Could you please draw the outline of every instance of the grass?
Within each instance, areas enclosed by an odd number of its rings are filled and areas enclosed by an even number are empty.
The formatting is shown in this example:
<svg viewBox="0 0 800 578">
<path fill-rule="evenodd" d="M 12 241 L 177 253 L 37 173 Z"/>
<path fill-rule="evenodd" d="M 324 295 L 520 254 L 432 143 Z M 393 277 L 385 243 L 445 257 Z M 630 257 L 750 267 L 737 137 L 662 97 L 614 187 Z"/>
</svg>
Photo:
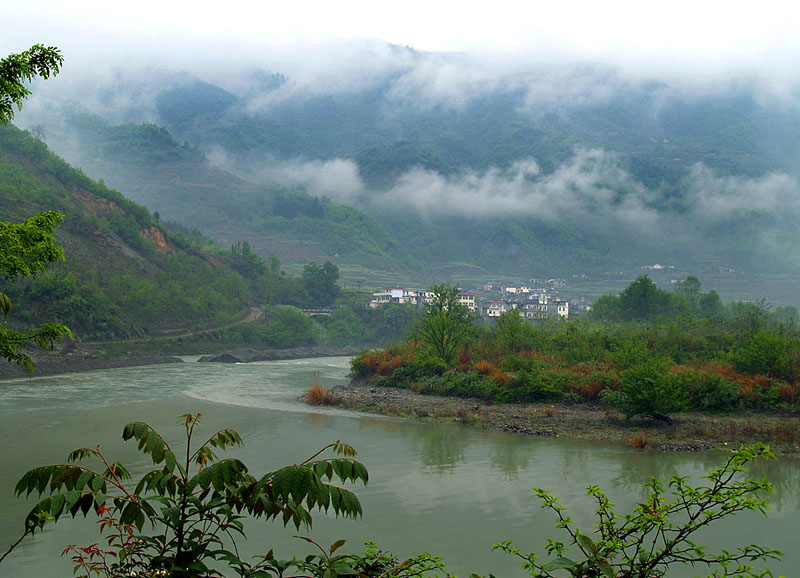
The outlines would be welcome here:
<svg viewBox="0 0 800 578">
<path fill-rule="evenodd" d="M 338 405 L 342 402 L 341 397 L 334 396 L 330 388 L 322 386 L 318 379 L 314 379 L 312 386 L 307 390 L 306 397 L 306 401 L 309 405 L 320 406 L 329 406 Z"/>
</svg>

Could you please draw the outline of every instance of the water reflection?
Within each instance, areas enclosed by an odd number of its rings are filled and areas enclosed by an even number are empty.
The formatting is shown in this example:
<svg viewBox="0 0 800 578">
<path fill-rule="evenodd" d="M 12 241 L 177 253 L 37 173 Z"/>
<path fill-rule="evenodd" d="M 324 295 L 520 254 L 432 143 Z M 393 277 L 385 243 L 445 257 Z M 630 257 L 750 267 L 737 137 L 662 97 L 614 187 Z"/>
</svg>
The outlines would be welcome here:
<svg viewBox="0 0 800 578">
<path fill-rule="evenodd" d="M 465 450 L 469 443 L 469 434 L 461 427 L 452 426 L 446 427 L 434 427 L 418 427 L 413 429 L 414 452 L 418 455 L 423 466 L 439 472 L 453 471 L 456 465 L 465 461 Z"/>
<path fill-rule="evenodd" d="M 501 472 L 506 480 L 516 480 L 521 472 L 526 472 L 529 468 L 529 454 L 526 447 L 521 448 L 517 439 L 511 436 L 501 436 L 496 440 L 491 453 L 491 462 L 492 466 Z"/>
</svg>

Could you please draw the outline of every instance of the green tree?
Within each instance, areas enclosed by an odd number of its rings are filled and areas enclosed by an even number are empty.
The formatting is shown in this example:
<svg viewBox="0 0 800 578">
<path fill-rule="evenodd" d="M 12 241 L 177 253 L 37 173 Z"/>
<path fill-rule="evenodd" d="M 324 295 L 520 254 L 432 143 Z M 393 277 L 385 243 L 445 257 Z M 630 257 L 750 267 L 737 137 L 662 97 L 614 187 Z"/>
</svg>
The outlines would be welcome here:
<svg viewBox="0 0 800 578">
<path fill-rule="evenodd" d="M 712 290 L 700 296 L 699 303 L 699 308 L 702 315 L 706 317 L 713 318 L 722 317 L 726 311 L 719 295 L 716 291 Z"/>
<path fill-rule="evenodd" d="M 328 260 L 323 266 L 313 262 L 305 265 L 303 269 L 302 280 L 304 284 L 311 301 L 310 306 L 329 306 L 333 304 L 339 292 L 339 288 L 336 283 L 339 277 L 339 268 Z"/>
<path fill-rule="evenodd" d="M 607 390 L 605 399 L 623 411 L 627 417 L 644 416 L 672 423 L 669 414 L 688 410 L 687 393 L 683 382 L 674 374 L 670 372 L 670 362 L 665 359 L 649 359 L 643 363 L 621 373 L 621 386 L 619 391 Z"/>
<path fill-rule="evenodd" d="M 57 47 L 47 47 L 38 44 L 21 53 L 12 54 L 0 60 L 0 125 L 10 122 L 14 116 L 14 109 L 21 110 L 22 102 L 31 93 L 25 84 L 37 77 L 46 79 L 58 73 L 63 61 L 63 57 Z"/>
<path fill-rule="evenodd" d="M 620 300 L 619 296 L 608 294 L 600 296 L 592 305 L 590 313 L 591 318 L 604 322 L 610 322 L 618 320 L 620 316 Z"/>
<path fill-rule="evenodd" d="M 456 286 L 442 284 L 431 287 L 431 298 L 426 304 L 426 309 L 419 335 L 422 341 L 431 349 L 432 353 L 441 359 L 447 364 L 451 364 L 459 348 L 466 343 L 472 332 L 473 324 L 473 319 L 469 309 L 460 303 L 458 299 L 459 290 Z"/>
<path fill-rule="evenodd" d="M 678 281 L 675 285 L 675 292 L 685 298 L 691 311 L 696 312 L 698 311 L 702 294 L 701 289 L 701 283 L 697 277 L 689 276 L 684 280 Z"/>
<path fill-rule="evenodd" d="M 506 353 L 515 354 L 522 350 L 525 346 L 526 338 L 526 325 L 516 309 L 511 309 L 503 314 L 495 320 L 494 333 L 494 339 L 496 344 L 502 352 Z"/>
<path fill-rule="evenodd" d="M 63 250 L 56 242 L 53 230 L 63 221 L 63 215 L 52 211 L 33 216 L 21 223 L 0 222 L 0 277 L 4 281 L 13 282 L 20 278 L 31 278 L 46 270 L 47 265 L 64 258 Z M 22 330 L 17 330 L 4 326 L 0 326 L 0 357 L 24 367 L 29 374 L 33 372 L 34 363 L 31 357 L 24 352 L 25 348 L 32 344 L 44 348 L 50 348 L 65 335 L 71 335 L 69 329 L 64 325 L 53 323 L 45 323 L 39 327 Z M 4 292 L 0 292 L 0 310 L 6 320 L 12 307 L 12 302 Z"/>
<path fill-rule="evenodd" d="M 63 251 L 55 240 L 53 229 L 63 221 L 63 215 L 55 212 L 46 212 L 30 218 L 22 223 L 0 222 L 0 278 L 11 283 L 19 278 L 36 277 L 38 273 L 45 271 L 48 264 L 64 258 Z M 0 60 L 0 125 L 6 124 L 14 118 L 14 108 L 21 109 L 22 101 L 31 93 L 25 85 L 36 77 L 46 78 L 57 73 L 64 59 L 57 48 L 35 45 L 26 51 L 18 54 L 12 54 Z M 70 335 L 68 328 L 60 324 L 46 323 L 39 327 L 20 331 L 0 326 L 0 357 L 24 367 L 30 375 L 34 367 L 33 359 L 22 351 L 31 344 L 44 348 L 50 347 L 64 335 Z M 13 303 L 4 292 L 0 291 L 0 309 L 6 322 Z"/>
<path fill-rule="evenodd" d="M 370 338 L 366 327 L 352 309 L 348 308 L 338 308 L 332 312 L 325 331 L 326 340 L 326 344 L 333 346 L 340 346 L 360 344 L 367 342 Z"/>
<path fill-rule="evenodd" d="M 636 319 L 651 319 L 660 315 L 663 311 L 663 300 L 662 292 L 652 280 L 646 275 L 642 275 L 637 278 L 625 289 L 620 294 L 619 304 L 622 317 L 629 320 Z"/>
</svg>

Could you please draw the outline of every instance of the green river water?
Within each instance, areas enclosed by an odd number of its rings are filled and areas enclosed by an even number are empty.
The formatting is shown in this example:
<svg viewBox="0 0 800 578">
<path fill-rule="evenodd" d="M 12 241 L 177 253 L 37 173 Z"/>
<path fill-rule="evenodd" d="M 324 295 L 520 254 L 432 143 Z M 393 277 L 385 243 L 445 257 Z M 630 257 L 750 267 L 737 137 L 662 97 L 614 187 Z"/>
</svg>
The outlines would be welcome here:
<svg viewBox="0 0 800 578">
<path fill-rule="evenodd" d="M 62 462 L 71 449 L 99 444 L 104 451 L 142 472 L 148 465 L 131 444 L 120 441 L 123 424 L 135 420 L 147 420 L 169 439 L 179 440 L 182 432 L 176 421 L 180 413 L 203 412 L 202 434 L 228 426 L 240 431 L 246 445 L 229 453 L 243 459 L 255 475 L 302 460 L 327 443 L 339 439 L 354 446 L 370 472 L 370 484 L 355 488 L 364 508 L 363 520 L 352 521 L 316 513 L 313 530 L 299 532 L 275 522 L 251 521 L 245 551 L 253 555 L 273 548 L 282 557 L 309 552 L 305 544 L 292 535 L 306 533 L 326 545 L 344 537 L 353 551 L 369 538 L 401 556 L 424 550 L 443 556 L 451 570 L 463 576 L 493 572 L 498 576 L 525 576 L 514 559 L 490 549 L 494 542 L 512 538 L 524 551 L 542 551 L 548 537 L 561 538 L 549 513 L 540 509 L 529 488 L 551 488 L 585 531 L 592 527 L 594 506 L 584 493 L 589 482 L 605 488 L 621 513 L 642 500 L 641 486 L 650 476 L 667 477 L 676 471 L 696 477 L 721 464 L 723 454 L 671 454 L 637 451 L 625 446 L 477 431 L 454 424 L 417 423 L 326 408 L 312 408 L 296 400 L 317 376 L 327 386 L 347 383 L 348 359 L 337 357 L 242 364 L 188 363 L 112 370 L 0 382 L 0 544 L 3 550 L 22 532 L 22 520 L 33 501 L 14 498 L 12 489 L 23 472 L 37 465 Z M 784 550 L 784 561 L 770 564 L 776 575 L 800 576 L 800 552 L 795 545 L 800 534 L 798 461 L 783 459 L 758 468 L 755 475 L 767 475 L 776 487 L 768 517 L 744 513 L 708 531 L 701 540 L 708 545 L 730 549 L 755 542 Z M 0 577 L 65 578 L 71 576 L 71 563 L 58 555 L 67 544 L 85 545 L 99 541 L 94 519 L 65 519 L 24 543 L 0 567 Z M 670 576 L 705 576 L 701 568 L 677 570 Z"/>
</svg>

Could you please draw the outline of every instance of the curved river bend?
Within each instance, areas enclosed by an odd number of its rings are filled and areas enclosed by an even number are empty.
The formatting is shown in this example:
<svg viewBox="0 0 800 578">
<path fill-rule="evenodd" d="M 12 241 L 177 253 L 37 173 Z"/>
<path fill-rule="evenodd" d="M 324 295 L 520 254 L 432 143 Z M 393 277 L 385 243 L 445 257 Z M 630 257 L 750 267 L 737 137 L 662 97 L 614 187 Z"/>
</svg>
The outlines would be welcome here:
<svg viewBox="0 0 800 578">
<path fill-rule="evenodd" d="M 337 357 L 243 364 L 183 363 L 0 382 L 0 533 L 3 549 L 21 533 L 23 517 L 33 501 L 13 498 L 13 488 L 22 473 L 35 466 L 63 461 L 70 450 L 100 443 L 103 450 L 141 472 L 149 464 L 119 438 L 125 422 L 146 419 L 171 441 L 181 439 L 176 417 L 188 412 L 205 414 L 200 434 L 228 426 L 240 431 L 246 445 L 229 453 L 243 458 L 255 475 L 302 460 L 326 443 L 340 439 L 354 446 L 370 471 L 370 484 L 355 488 L 364 508 L 363 520 L 351 521 L 315 513 L 313 531 L 300 530 L 326 545 L 344 537 L 350 550 L 357 550 L 367 538 L 402 556 L 424 550 L 444 556 L 451 570 L 461 575 L 494 573 L 499 576 L 525 576 L 514 559 L 491 550 L 492 543 L 511 538 L 525 551 L 543 552 L 547 537 L 564 539 L 554 527 L 553 518 L 538 505 L 529 488 L 536 486 L 553 490 L 584 530 L 592 528 L 594 506 L 584 494 L 587 483 L 599 484 L 623 513 L 642 499 L 641 486 L 652 475 L 664 478 L 676 471 L 696 477 L 721 464 L 721 454 L 668 454 L 636 451 L 622 446 L 476 431 L 453 424 L 418 423 L 308 406 L 296 400 L 317 376 L 327 386 L 347 383 L 348 359 Z M 760 467 L 756 475 L 767 474 L 776 487 L 769 518 L 745 513 L 707 532 L 699 542 L 730 549 L 753 542 L 781 549 L 788 554 L 781 564 L 769 564 L 776 574 L 796 575 L 800 557 L 795 541 L 800 534 L 798 461 L 785 460 Z M 71 575 L 71 562 L 58 556 L 67 544 L 85 545 L 99 541 L 93 518 L 63 520 L 32 539 L 28 538 L 0 567 L 0 577 L 64 578 Z M 263 553 L 272 547 L 281 558 L 309 551 L 292 535 L 299 533 L 274 522 L 254 521 L 248 524 L 247 554 Z M 703 568 L 686 568 L 669 576 L 706 575 Z"/>
</svg>

